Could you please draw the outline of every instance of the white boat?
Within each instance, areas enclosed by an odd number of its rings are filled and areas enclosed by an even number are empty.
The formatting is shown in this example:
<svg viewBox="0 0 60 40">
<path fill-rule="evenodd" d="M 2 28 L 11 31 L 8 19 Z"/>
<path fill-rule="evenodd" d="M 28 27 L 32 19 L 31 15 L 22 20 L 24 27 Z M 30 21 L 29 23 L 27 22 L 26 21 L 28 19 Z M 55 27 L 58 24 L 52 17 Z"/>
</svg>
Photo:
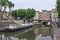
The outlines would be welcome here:
<svg viewBox="0 0 60 40">
<path fill-rule="evenodd" d="M 13 30 L 23 28 L 29 27 L 35 25 L 32 23 L 27 23 L 29 24 L 25 23 L 27 24 L 19 24 L 21 25 L 17 24 L 19 25 L 14 24 L 10 24 L 7 28 L 6 26 L 5 29 L 12 29 Z"/>
<path fill-rule="evenodd" d="M 29 24 L 26 23 L 24 24 L 19 24 L 22 26 L 32 26 L 34 24 L 32 23 L 27 23 Z"/>
</svg>

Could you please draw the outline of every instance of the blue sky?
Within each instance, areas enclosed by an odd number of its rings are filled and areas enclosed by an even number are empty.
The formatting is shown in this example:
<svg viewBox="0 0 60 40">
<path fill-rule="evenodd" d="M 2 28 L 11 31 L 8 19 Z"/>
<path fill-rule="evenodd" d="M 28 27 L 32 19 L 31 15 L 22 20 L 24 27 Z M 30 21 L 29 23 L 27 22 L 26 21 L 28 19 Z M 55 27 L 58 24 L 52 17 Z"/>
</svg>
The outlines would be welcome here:
<svg viewBox="0 0 60 40">
<path fill-rule="evenodd" d="M 38 11 L 38 10 L 41 11 L 42 9 L 46 10 L 50 10 L 55 8 L 56 4 L 56 0 L 9 0 L 12 1 L 15 5 L 14 9 L 18 9 L 25 8 L 33 8 Z"/>
</svg>

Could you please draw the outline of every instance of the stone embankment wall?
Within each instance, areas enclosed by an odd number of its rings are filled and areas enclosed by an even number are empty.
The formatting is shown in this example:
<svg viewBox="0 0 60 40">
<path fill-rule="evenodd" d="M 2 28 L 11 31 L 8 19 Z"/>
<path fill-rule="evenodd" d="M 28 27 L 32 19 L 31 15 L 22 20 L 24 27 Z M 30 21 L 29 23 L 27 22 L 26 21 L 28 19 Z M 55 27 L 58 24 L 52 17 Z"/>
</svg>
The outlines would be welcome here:
<svg viewBox="0 0 60 40">
<path fill-rule="evenodd" d="M 15 20 L 13 21 L 17 24 L 22 24 L 23 22 L 23 20 Z"/>
<path fill-rule="evenodd" d="M 52 28 L 51 32 L 53 39 L 54 40 L 56 40 L 56 35 L 55 31 L 57 28 L 57 24 L 55 22 L 53 25 L 52 23 Z"/>
</svg>

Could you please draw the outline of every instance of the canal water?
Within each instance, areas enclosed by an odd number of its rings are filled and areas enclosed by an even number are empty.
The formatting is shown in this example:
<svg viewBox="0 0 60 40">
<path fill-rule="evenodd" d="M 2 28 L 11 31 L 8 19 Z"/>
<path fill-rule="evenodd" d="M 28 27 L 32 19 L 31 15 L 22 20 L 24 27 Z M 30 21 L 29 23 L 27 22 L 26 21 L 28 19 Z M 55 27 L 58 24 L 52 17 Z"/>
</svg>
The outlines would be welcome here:
<svg viewBox="0 0 60 40">
<path fill-rule="evenodd" d="M 50 26 L 38 25 L 34 25 L 34 26 L 27 28 L 21 29 L 17 31 L 11 32 L 0 32 L 0 40 L 52 40 L 51 27 Z"/>
</svg>

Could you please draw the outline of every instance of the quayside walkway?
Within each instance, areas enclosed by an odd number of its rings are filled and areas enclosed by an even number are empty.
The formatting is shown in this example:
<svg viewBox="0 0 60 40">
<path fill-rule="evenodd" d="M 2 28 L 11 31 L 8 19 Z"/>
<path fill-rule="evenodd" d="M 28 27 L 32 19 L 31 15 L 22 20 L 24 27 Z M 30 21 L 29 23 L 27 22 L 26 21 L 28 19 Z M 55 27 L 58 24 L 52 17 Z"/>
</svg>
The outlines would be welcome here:
<svg viewBox="0 0 60 40">
<path fill-rule="evenodd" d="M 60 27 L 56 29 L 55 32 L 56 40 L 60 40 Z"/>
</svg>

